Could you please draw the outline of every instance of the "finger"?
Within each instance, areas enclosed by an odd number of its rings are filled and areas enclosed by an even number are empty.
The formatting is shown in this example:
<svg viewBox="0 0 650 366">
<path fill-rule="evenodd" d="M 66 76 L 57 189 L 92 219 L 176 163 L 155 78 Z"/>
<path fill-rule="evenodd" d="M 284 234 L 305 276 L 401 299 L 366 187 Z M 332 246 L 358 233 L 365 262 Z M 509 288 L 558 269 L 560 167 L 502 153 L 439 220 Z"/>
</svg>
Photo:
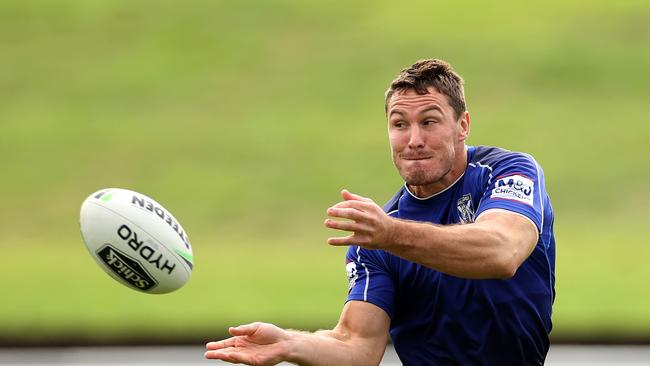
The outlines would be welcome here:
<svg viewBox="0 0 650 366">
<path fill-rule="evenodd" d="M 218 351 L 206 351 L 204 354 L 204 356 L 208 359 L 223 359 L 224 354 L 222 352 Z"/>
<path fill-rule="evenodd" d="M 250 324 L 242 325 L 235 327 L 230 327 L 229 329 L 229 333 L 234 336 L 239 336 L 252 335 L 259 328 L 259 324 L 257 323 L 252 323 Z"/>
<path fill-rule="evenodd" d="M 346 201 L 342 201 L 338 203 L 331 207 L 332 208 L 352 208 L 363 211 L 368 210 L 373 204 L 369 202 L 363 201 L 353 200 L 350 200 Z"/>
<path fill-rule="evenodd" d="M 331 217 L 347 219 L 358 221 L 364 219 L 365 215 L 360 211 L 356 209 L 350 208 L 346 208 L 332 207 L 327 210 L 327 214 Z"/>
<path fill-rule="evenodd" d="M 229 338 L 224 340 L 219 341 L 209 342 L 205 345 L 208 350 L 216 350 L 225 348 L 232 347 L 235 345 L 235 339 L 233 338 Z"/>
<path fill-rule="evenodd" d="M 372 199 L 365 197 L 352 193 L 346 189 L 341 190 L 341 196 L 342 196 L 344 200 L 355 200 L 369 202 L 373 202 Z"/>
<path fill-rule="evenodd" d="M 230 363 L 243 364 L 254 364 L 250 353 L 239 352 L 237 351 L 213 351 L 216 352 L 221 352 L 221 354 L 216 354 L 214 358 L 222 360 Z"/>
<path fill-rule="evenodd" d="M 336 237 L 328 238 L 327 241 L 328 244 L 334 246 L 338 246 L 355 245 L 354 235 L 355 234 L 344 237 Z"/>
<path fill-rule="evenodd" d="M 208 359 L 215 359 L 222 360 L 228 362 L 234 363 L 235 362 L 239 362 L 233 356 L 237 354 L 235 353 L 219 350 L 215 351 L 209 351 L 205 352 L 204 356 Z"/>
<path fill-rule="evenodd" d="M 329 228 L 339 230 L 351 232 L 363 232 L 368 231 L 368 227 L 364 224 L 352 221 L 342 221 L 327 219 L 325 222 L 325 226 Z"/>
</svg>

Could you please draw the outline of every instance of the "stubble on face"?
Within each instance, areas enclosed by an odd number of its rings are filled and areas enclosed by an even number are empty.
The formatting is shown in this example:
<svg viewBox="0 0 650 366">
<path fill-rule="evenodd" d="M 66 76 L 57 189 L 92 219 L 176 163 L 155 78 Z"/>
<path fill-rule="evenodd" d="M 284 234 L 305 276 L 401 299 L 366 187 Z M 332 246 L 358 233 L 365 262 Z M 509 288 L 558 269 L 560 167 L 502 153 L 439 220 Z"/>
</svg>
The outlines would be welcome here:
<svg viewBox="0 0 650 366">
<path fill-rule="evenodd" d="M 426 165 L 422 164 L 419 166 L 408 169 L 403 164 L 398 162 L 403 160 L 402 158 L 396 157 L 396 153 L 393 154 L 393 162 L 398 170 L 399 173 L 407 185 L 412 186 L 425 186 L 435 184 L 439 182 L 450 173 L 453 167 L 453 161 L 455 157 L 455 154 L 453 150 L 447 150 L 442 153 L 444 154 L 437 153 L 430 159 L 435 161 L 432 165 L 437 167 L 437 169 L 428 169 Z"/>
<path fill-rule="evenodd" d="M 407 185 L 425 196 L 435 193 L 445 188 L 451 184 L 462 174 L 462 170 L 458 172 L 454 171 L 454 167 L 461 167 L 464 171 L 464 163 L 458 161 L 461 157 L 457 156 L 457 149 L 464 148 L 464 142 L 459 142 L 459 122 L 455 117 L 455 113 L 447 101 L 447 97 L 431 88 L 430 93 L 421 95 L 412 90 L 403 91 L 394 94 L 389 103 L 389 135 L 391 146 L 393 162 Z"/>
</svg>

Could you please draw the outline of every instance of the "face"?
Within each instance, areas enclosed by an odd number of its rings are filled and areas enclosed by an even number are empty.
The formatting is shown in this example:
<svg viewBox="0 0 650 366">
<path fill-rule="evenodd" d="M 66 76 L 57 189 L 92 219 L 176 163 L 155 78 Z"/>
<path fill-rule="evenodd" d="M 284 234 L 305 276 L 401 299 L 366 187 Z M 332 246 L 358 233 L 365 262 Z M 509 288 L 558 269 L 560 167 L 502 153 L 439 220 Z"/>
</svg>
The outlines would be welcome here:
<svg viewBox="0 0 650 366">
<path fill-rule="evenodd" d="M 400 174 L 407 184 L 416 191 L 412 193 L 424 196 L 438 192 L 453 183 L 464 171 L 466 162 L 465 147 L 465 141 L 469 133 L 469 115 L 466 111 L 457 119 L 454 110 L 449 104 L 446 96 L 429 87 L 429 93 L 421 95 L 410 89 L 393 94 L 388 105 L 388 131 L 393 161 Z"/>
</svg>

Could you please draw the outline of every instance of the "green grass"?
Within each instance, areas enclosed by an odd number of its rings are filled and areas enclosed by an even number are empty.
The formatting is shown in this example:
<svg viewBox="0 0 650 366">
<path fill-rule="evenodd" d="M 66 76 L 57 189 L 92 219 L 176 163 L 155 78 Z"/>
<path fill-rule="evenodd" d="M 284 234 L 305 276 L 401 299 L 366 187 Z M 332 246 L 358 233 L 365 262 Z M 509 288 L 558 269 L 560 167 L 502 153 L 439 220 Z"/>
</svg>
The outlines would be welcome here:
<svg viewBox="0 0 650 366">
<path fill-rule="evenodd" d="M 618 337 L 629 337 L 646 338 L 650 332 L 650 319 L 647 311 L 650 306 L 650 289 L 647 285 L 648 272 L 647 263 L 650 253 L 643 227 L 645 223 L 641 220 L 624 223 L 618 222 L 616 218 L 597 219 L 591 218 L 587 220 L 581 219 L 556 224 L 556 236 L 558 241 L 557 280 L 557 296 L 554 308 L 554 317 L 555 329 L 553 335 L 575 338 L 581 336 L 593 339 L 600 336 L 612 339 Z M 612 227 L 614 221 L 616 226 Z"/>
<path fill-rule="evenodd" d="M 328 247 L 324 242 L 327 232 L 315 228 L 316 235 L 295 234 L 287 240 L 248 238 L 242 234 L 221 238 L 215 234 L 194 238 L 196 265 L 191 281 L 179 291 L 165 295 L 146 295 L 127 289 L 105 275 L 86 253 L 82 243 L 73 236 L 69 242 L 17 244 L 4 250 L 11 262 L 4 264 L 8 273 L 3 290 L 10 295 L 3 299 L 3 333 L 22 336 L 36 332 L 43 338 L 65 335 L 112 341 L 134 333 L 164 339 L 178 337 L 198 338 L 223 333 L 226 326 L 250 321 L 265 320 L 292 327 L 320 328 L 334 324 L 344 301 L 347 287 L 344 270 L 344 249 Z M 555 337 L 593 337 L 597 335 L 612 337 L 645 337 L 650 326 L 647 310 L 650 305 L 650 291 L 645 284 L 647 276 L 646 261 L 650 254 L 639 221 L 620 226 L 620 231 L 609 230 L 612 219 L 598 221 L 575 219 L 570 227 L 560 219 L 556 227 L 558 243 L 557 284 L 558 296 L 554 307 Z M 173 328 L 173 333 L 160 333 Z"/>
<path fill-rule="evenodd" d="M 34 334 L 46 338 L 58 335 L 75 336 L 87 334 L 99 338 L 110 339 L 139 332 L 164 338 L 206 336 L 224 333 L 224 326 L 253 321 L 259 317 L 286 325 L 320 326 L 334 324 L 344 301 L 347 288 L 342 249 L 301 243 L 259 239 L 253 245 L 242 238 L 229 238 L 210 244 L 207 238 L 196 238 L 195 253 L 196 257 L 195 268 L 191 281 L 179 291 L 164 295 L 148 295 L 127 289 L 104 274 L 85 251 L 82 243 L 62 243 L 30 244 L 30 250 L 12 248 L 7 255 L 14 260 L 5 267 L 9 275 L 2 289 L 9 295 L 3 299 L 3 334 Z M 168 334 L 160 331 L 173 328 L 176 333 Z"/>
<path fill-rule="evenodd" d="M 490 5 L 483 2 L 413 2 L 407 7 L 394 2 L 294 1 L 197 1 L 185 4 L 166 1 L 67 1 L 53 3 L 45 1 L 7 1 L 0 3 L 0 189 L 4 197 L 0 215 L 0 243 L 7 272 L 0 309 L 0 336 L 10 339 L 39 333 L 45 335 L 80 334 L 90 339 L 117 337 L 136 330 L 140 335 L 158 334 L 167 326 L 180 335 L 223 333 L 224 326 L 242 321 L 267 320 L 295 327 L 329 326 L 336 321 L 346 290 L 342 249 L 328 248 L 322 223 L 325 208 L 338 200 L 338 191 L 344 187 L 384 202 L 401 183 L 389 159 L 383 112 L 383 92 L 398 70 L 423 57 L 448 59 L 466 79 L 468 104 L 472 117 L 471 144 L 496 145 L 532 153 L 544 167 L 557 218 L 558 260 L 554 334 L 567 336 L 601 334 L 648 337 L 650 333 L 650 296 L 642 279 L 650 277 L 646 233 L 650 203 L 646 151 L 650 130 L 645 106 L 650 95 L 650 28 L 645 20 L 650 14 L 650 5 L 642 1 L 612 2 L 551 1 L 533 6 L 513 1 Z M 78 230 L 78 207 L 87 195 L 103 187 L 127 187 L 154 197 L 181 219 L 195 246 L 196 270 L 188 286 L 174 294 L 147 297 L 122 287 L 104 275 L 85 252 Z"/>
</svg>

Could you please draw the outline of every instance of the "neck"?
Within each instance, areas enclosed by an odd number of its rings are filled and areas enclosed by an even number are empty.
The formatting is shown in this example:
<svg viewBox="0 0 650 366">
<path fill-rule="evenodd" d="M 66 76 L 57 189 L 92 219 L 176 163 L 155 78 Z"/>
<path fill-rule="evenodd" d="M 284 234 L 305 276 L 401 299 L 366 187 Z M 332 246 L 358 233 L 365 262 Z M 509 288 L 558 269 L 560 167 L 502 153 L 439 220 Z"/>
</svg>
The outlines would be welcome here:
<svg viewBox="0 0 650 366">
<path fill-rule="evenodd" d="M 465 144 L 457 157 L 450 171 L 439 180 L 433 183 L 426 185 L 421 185 L 415 186 L 407 184 L 407 187 L 413 195 L 419 198 L 426 198 L 434 195 L 444 190 L 455 183 L 465 172 L 467 165 L 467 147 Z"/>
</svg>

